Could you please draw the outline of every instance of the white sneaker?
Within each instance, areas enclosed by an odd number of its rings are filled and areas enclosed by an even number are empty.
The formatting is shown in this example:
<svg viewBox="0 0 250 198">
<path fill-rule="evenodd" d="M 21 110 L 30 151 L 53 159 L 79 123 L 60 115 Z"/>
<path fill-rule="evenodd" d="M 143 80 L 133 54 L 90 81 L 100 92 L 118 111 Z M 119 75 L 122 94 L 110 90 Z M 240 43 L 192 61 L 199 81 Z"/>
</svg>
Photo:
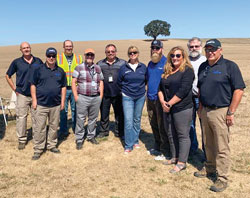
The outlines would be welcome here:
<svg viewBox="0 0 250 198">
<path fill-rule="evenodd" d="M 159 155 L 154 158 L 156 161 L 161 161 L 166 160 L 166 157 L 163 155 Z"/>
</svg>

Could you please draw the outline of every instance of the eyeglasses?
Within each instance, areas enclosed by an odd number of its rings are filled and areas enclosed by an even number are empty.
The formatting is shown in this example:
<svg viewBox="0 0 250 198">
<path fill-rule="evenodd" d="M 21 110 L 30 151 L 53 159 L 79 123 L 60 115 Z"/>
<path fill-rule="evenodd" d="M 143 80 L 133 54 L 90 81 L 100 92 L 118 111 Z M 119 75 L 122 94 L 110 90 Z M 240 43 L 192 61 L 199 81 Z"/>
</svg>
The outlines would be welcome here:
<svg viewBox="0 0 250 198">
<path fill-rule="evenodd" d="M 209 71 L 210 67 L 211 66 L 207 66 L 204 71 L 203 74 L 204 79 L 207 75 Z"/>
<path fill-rule="evenodd" d="M 84 55 L 94 57 L 94 54 L 92 53 L 88 53 Z"/>
<path fill-rule="evenodd" d="M 157 50 L 157 51 L 161 49 L 160 47 L 151 47 L 152 50 Z"/>
<path fill-rule="evenodd" d="M 205 52 L 207 53 L 211 52 L 215 52 L 219 49 L 217 48 L 205 48 Z"/>
<path fill-rule="evenodd" d="M 111 53 L 115 53 L 117 51 L 111 50 L 110 51 L 106 51 L 106 53 L 110 54 Z"/>
<path fill-rule="evenodd" d="M 172 58 L 177 57 L 175 58 L 179 58 L 183 55 L 179 54 L 170 54 L 171 59 Z"/>
<path fill-rule="evenodd" d="M 135 51 L 134 52 L 130 52 L 127 54 L 131 55 L 136 54 L 139 52 Z"/>
<path fill-rule="evenodd" d="M 52 58 L 50 57 L 55 58 L 56 58 L 56 55 L 47 55 L 47 58 Z"/>
<path fill-rule="evenodd" d="M 199 45 L 195 45 L 193 46 L 189 46 L 190 49 L 202 47 Z"/>
</svg>

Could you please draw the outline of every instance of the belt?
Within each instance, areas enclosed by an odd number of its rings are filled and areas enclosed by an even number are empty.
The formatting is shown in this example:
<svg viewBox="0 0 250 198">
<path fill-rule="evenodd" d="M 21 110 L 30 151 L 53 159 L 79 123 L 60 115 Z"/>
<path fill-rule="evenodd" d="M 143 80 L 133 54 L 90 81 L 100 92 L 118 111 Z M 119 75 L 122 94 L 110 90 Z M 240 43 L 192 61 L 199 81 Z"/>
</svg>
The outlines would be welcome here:
<svg viewBox="0 0 250 198">
<path fill-rule="evenodd" d="M 81 94 L 88 97 L 96 97 L 101 95 L 99 94 L 93 95 L 89 95 Z"/>
<path fill-rule="evenodd" d="M 224 108 L 224 107 L 210 106 L 203 106 L 206 108 L 210 110 L 215 110 L 220 108 Z"/>
<path fill-rule="evenodd" d="M 67 90 L 71 90 L 72 89 L 71 86 L 66 86 L 66 87 Z"/>
</svg>

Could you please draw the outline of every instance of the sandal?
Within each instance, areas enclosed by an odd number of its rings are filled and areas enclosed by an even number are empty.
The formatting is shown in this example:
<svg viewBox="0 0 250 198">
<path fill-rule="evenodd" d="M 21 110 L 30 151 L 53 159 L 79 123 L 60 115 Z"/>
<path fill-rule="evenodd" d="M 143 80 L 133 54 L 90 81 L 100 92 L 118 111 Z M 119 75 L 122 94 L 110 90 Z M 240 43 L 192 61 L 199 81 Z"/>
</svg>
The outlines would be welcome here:
<svg viewBox="0 0 250 198">
<path fill-rule="evenodd" d="M 168 172 L 171 173 L 176 173 L 186 169 L 186 164 L 179 164 L 177 163 L 175 167 Z M 175 169 L 177 166 L 178 170 Z"/>
<path fill-rule="evenodd" d="M 178 160 L 176 158 L 172 158 L 172 159 L 164 161 L 163 164 L 164 165 L 169 165 L 176 164 Z"/>
</svg>

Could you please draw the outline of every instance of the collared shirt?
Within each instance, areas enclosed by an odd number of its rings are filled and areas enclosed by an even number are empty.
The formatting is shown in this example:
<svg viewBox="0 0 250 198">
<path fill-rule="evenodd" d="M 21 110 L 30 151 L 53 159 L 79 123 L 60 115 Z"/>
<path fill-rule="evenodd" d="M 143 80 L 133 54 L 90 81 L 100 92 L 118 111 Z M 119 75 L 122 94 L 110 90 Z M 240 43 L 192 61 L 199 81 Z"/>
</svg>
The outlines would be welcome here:
<svg viewBox="0 0 250 198">
<path fill-rule="evenodd" d="M 99 65 L 93 64 L 91 67 L 87 66 L 84 62 L 76 67 L 73 73 L 73 78 L 76 78 L 77 80 L 77 90 L 78 94 L 80 94 L 90 96 L 94 96 L 100 94 L 100 81 L 104 80 L 103 75 L 101 69 Z"/>
<path fill-rule="evenodd" d="M 35 85 L 36 86 L 36 90 L 37 104 L 43 106 L 48 107 L 52 107 L 57 106 L 61 104 L 61 91 L 64 86 L 65 88 L 67 83 L 66 76 L 66 75 L 62 68 L 61 68 L 56 65 L 54 69 L 49 68 L 45 63 L 36 68 L 34 68 L 33 73 L 30 79 L 31 84 Z"/>
<path fill-rule="evenodd" d="M 154 62 L 150 61 L 147 68 L 147 81 L 148 85 L 147 94 L 147 98 L 150 100 L 157 100 L 158 98 L 158 91 L 159 85 L 161 78 L 162 73 L 163 75 L 164 69 L 164 65 L 166 64 L 167 58 L 164 56 L 162 56 L 161 60 L 157 63 L 152 63 Z"/>
<path fill-rule="evenodd" d="M 212 107 L 226 107 L 230 105 L 233 95 L 234 90 L 239 89 L 245 89 L 245 84 L 238 66 L 233 62 L 229 60 L 225 59 L 221 56 L 219 60 L 215 64 L 211 66 L 209 65 L 208 61 L 202 63 L 199 69 L 198 76 L 198 86 L 200 93 L 200 100 L 203 106 Z"/>
<path fill-rule="evenodd" d="M 14 74 L 16 73 L 16 92 L 26 96 L 30 96 L 30 86 L 29 79 L 32 66 L 37 66 L 43 63 L 40 58 L 34 57 L 33 55 L 33 59 L 30 65 L 24 58 L 22 55 L 22 57 L 15 59 L 11 64 L 6 74 L 10 77 Z"/>
<path fill-rule="evenodd" d="M 125 60 L 117 58 L 115 59 L 114 63 L 110 64 L 107 62 L 107 58 L 103 59 L 96 63 L 101 67 L 101 68 L 104 78 L 104 96 L 110 97 L 114 97 L 118 95 L 120 95 L 121 92 L 118 86 L 117 87 L 117 82 L 119 71 L 122 65 L 123 65 L 127 62 Z"/>
</svg>

